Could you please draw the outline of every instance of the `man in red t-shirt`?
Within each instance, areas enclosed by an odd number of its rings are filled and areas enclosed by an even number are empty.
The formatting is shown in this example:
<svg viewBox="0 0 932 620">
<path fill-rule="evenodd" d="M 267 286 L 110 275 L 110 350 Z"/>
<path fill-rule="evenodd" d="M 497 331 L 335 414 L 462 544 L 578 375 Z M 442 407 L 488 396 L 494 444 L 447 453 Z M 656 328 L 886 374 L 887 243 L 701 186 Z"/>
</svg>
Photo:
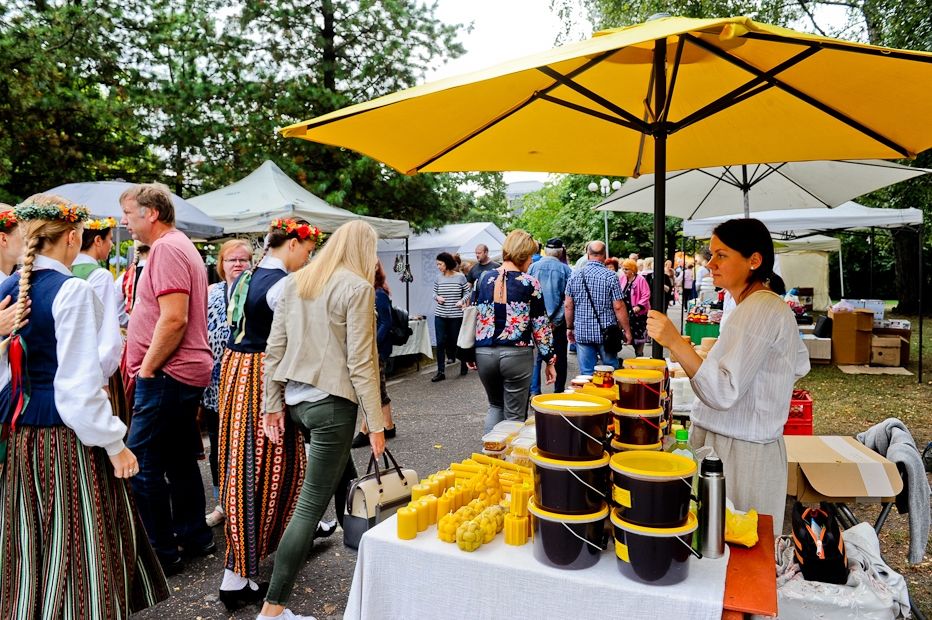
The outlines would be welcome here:
<svg viewBox="0 0 932 620">
<path fill-rule="evenodd" d="M 196 416 L 203 389 L 209 384 L 213 363 L 208 341 L 206 312 L 207 278 L 203 261 L 191 241 L 174 227 L 174 207 L 168 188 L 160 184 L 145 184 L 131 187 L 119 198 L 124 215 L 122 222 L 133 236 L 151 248 L 146 267 L 137 285 L 136 301 L 128 327 L 125 353 L 127 373 L 136 381 L 131 429 L 126 443 L 137 457 L 140 471 L 131 480 L 137 506 L 150 540 L 167 576 L 183 571 L 181 555 L 198 556 L 216 551 L 212 530 L 205 523 L 205 495 L 194 442 L 188 438 L 197 437 Z"/>
</svg>

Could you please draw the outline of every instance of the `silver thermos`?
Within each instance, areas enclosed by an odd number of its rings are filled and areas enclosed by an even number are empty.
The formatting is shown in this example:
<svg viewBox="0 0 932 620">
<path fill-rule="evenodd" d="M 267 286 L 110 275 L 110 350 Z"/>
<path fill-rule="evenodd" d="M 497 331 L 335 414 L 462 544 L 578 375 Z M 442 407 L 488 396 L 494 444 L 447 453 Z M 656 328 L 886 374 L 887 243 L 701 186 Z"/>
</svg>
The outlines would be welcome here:
<svg viewBox="0 0 932 620">
<path fill-rule="evenodd" d="M 722 460 L 715 456 L 709 456 L 701 461 L 698 484 L 699 498 L 698 525 L 699 550 L 704 558 L 719 558 L 725 555 L 725 542 L 724 538 L 725 526 L 726 484 Z"/>
</svg>

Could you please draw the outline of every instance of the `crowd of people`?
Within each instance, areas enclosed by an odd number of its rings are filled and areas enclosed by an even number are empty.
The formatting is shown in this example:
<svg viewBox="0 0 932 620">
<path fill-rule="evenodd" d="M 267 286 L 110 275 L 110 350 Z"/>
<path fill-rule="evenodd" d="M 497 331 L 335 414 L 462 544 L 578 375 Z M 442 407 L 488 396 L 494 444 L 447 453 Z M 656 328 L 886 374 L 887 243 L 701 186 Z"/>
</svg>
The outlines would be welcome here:
<svg viewBox="0 0 932 620">
<path fill-rule="evenodd" d="M 301 618 L 285 608 L 313 539 L 333 533 L 336 524 L 320 522 L 331 497 L 345 500 L 345 481 L 357 477 L 350 453 L 361 410 L 362 436 L 377 458 L 394 432 L 384 377 L 391 304 L 384 274 L 376 255 L 376 234 L 368 224 L 354 221 L 338 229 L 309 264 L 322 233 L 306 221 L 273 220 L 259 260 L 253 263 L 253 247 L 245 240 L 230 240 L 220 248 L 217 271 L 221 281 L 209 288 L 204 261 L 192 242 L 174 226 L 174 209 L 168 189 L 158 183 L 134 186 L 120 197 L 124 223 L 136 242 L 134 260 L 117 280 L 100 264 L 110 256 L 116 219 L 93 220 L 86 209 L 60 196 L 41 194 L 0 212 L 0 330 L 5 336 L 0 378 L 0 618 L 71 617 L 125 618 L 170 596 L 166 577 L 185 571 L 184 559 L 216 553 L 213 526 L 224 524 L 226 569 L 218 578 L 220 600 L 231 610 L 248 603 L 263 603 L 259 618 Z M 211 477 L 218 506 L 208 515 L 198 459 L 203 452 L 199 421 L 209 436 Z M 257 583 L 260 562 L 278 549 L 271 583 Z"/>
</svg>

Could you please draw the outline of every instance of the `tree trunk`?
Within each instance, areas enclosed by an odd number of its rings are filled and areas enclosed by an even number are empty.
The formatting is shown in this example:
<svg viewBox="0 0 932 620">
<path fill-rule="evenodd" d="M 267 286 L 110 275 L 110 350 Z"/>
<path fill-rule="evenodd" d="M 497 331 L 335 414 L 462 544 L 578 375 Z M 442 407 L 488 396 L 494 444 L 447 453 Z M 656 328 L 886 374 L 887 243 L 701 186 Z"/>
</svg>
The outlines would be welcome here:
<svg viewBox="0 0 932 620">
<path fill-rule="evenodd" d="M 899 304 L 894 310 L 897 314 L 912 315 L 918 314 L 918 303 L 920 292 L 920 284 L 918 275 L 919 255 L 919 235 L 913 229 L 896 229 L 891 231 L 894 245 L 896 287 Z"/>
<path fill-rule="evenodd" d="M 335 48 L 334 8 L 332 0 L 322 0 L 321 8 L 324 26 L 321 32 L 321 36 L 323 40 L 322 53 L 322 68 L 324 87 L 331 92 L 336 92 L 336 76 L 337 58 Z"/>
</svg>

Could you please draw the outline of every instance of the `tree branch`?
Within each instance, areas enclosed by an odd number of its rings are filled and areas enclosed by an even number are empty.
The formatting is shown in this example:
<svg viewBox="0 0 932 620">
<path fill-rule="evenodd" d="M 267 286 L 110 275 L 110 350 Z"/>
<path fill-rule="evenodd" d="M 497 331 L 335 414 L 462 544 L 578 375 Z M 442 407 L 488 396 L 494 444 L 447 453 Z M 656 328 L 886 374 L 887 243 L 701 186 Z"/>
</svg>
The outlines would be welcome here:
<svg viewBox="0 0 932 620">
<path fill-rule="evenodd" d="M 818 32 L 821 36 L 828 36 L 819 26 L 816 22 L 814 16 L 809 9 L 805 1 L 806 0 L 798 0 L 799 5 L 809 18 L 813 26 Z"/>
</svg>

